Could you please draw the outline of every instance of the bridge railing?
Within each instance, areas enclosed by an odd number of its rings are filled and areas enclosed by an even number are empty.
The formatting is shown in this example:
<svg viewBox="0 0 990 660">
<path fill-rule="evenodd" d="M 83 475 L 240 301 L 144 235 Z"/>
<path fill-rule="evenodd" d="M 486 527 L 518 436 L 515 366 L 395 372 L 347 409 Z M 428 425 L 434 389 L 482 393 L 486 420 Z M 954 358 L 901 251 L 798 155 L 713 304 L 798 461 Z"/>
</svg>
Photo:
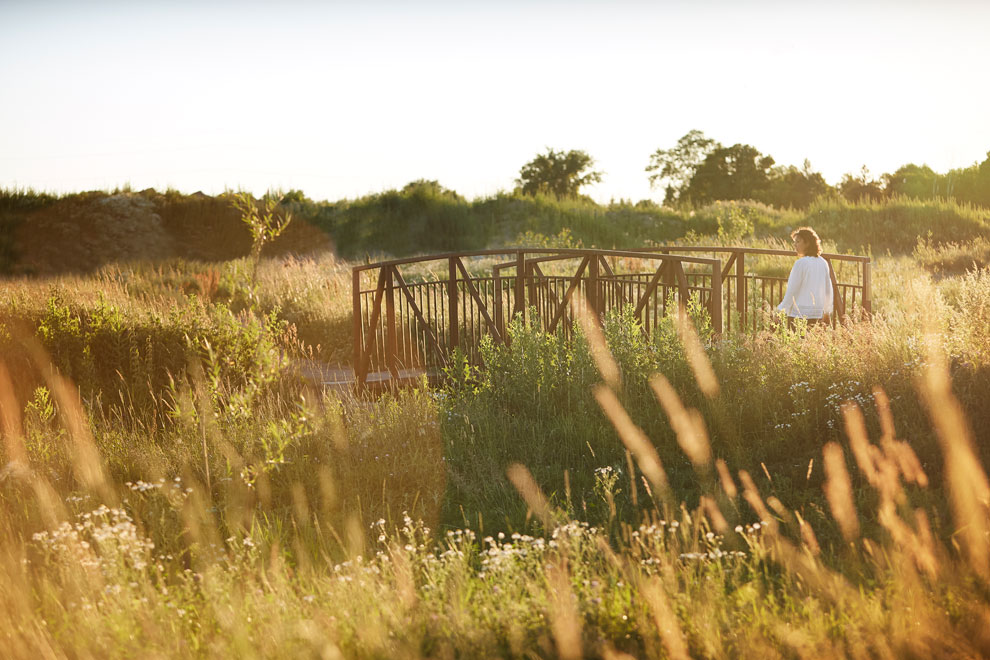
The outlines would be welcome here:
<svg viewBox="0 0 990 660">
<path fill-rule="evenodd" d="M 768 315 L 764 313 L 766 306 L 775 307 L 783 298 L 788 277 L 760 273 L 753 262 L 776 258 L 778 265 L 788 272 L 796 254 L 791 250 L 733 247 L 685 246 L 656 246 L 648 250 L 676 254 L 707 254 L 724 259 L 725 264 L 721 275 L 723 282 L 725 331 L 740 330 L 758 331 L 768 321 Z M 848 315 L 872 314 L 871 257 L 825 253 L 821 255 L 828 263 L 834 295 L 833 325 Z"/>
<path fill-rule="evenodd" d="M 499 249 L 398 259 L 353 268 L 354 366 L 357 384 L 363 385 L 371 372 L 386 372 L 396 379 L 405 372 L 436 371 L 445 366 L 455 348 L 462 350 L 474 364 L 480 362 L 479 345 L 483 336 L 490 336 L 497 344 L 509 340 L 507 325 L 517 314 L 526 322 L 548 331 L 572 332 L 572 305 L 587 306 L 598 315 L 629 305 L 648 333 L 663 320 L 669 303 L 682 304 L 694 296 L 708 310 L 715 333 L 760 328 L 767 318 L 764 307 L 780 302 L 787 278 L 746 272 L 746 257 L 794 256 L 793 252 L 761 249 L 664 246 L 655 248 L 628 250 L 560 249 Z M 854 309 L 870 312 L 870 259 L 843 255 L 823 255 L 832 263 L 840 260 L 855 265 L 857 275 L 854 281 L 837 281 L 832 267 L 833 286 L 836 294 L 836 317 Z M 477 259 L 493 262 L 485 272 L 478 272 Z M 409 270 L 432 272 L 429 278 L 413 277 Z"/>
</svg>

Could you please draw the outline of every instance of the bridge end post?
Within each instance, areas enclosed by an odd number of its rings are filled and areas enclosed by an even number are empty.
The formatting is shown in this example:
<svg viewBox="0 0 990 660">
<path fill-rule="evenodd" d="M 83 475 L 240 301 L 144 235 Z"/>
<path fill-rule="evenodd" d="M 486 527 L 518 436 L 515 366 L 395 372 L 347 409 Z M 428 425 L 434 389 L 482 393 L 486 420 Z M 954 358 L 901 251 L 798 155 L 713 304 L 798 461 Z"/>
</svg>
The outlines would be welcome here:
<svg viewBox="0 0 990 660">
<path fill-rule="evenodd" d="M 364 386 L 361 367 L 363 360 L 363 354 L 361 304 L 361 272 L 356 266 L 352 271 L 352 310 L 353 356 L 352 360 L 355 377 L 355 385 L 358 390 Z"/>
<path fill-rule="evenodd" d="M 746 284 L 745 265 L 745 254 L 742 250 L 736 253 L 736 276 L 737 280 L 736 285 L 736 303 L 739 321 L 739 329 L 743 331 L 746 327 L 746 322 L 747 302 L 748 288 Z"/>
<path fill-rule="evenodd" d="M 863 283 L 862 305 L 866 316 L 869 317 L 872 313 L 871 269 L 871 261 L 865 261 L 862 266 L 863 270 Z"/>
</svg>

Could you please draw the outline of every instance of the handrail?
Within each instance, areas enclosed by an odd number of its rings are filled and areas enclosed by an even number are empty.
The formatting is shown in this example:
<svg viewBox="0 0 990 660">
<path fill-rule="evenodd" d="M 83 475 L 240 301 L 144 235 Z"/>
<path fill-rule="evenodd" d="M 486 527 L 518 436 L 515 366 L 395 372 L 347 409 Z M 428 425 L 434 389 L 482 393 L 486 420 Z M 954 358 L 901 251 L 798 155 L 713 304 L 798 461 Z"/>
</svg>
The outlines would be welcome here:
<svg viewBox="0 0 990 660">
<path fill-rule="evenodd" d="M 520 248 L 489 249 L 467 252 L 455 252 L 433 255 L 410 257 L 354 266 L 351 271 L 362 271 L 377 268 L 402 265 L 413 263 L 444 260 L 452 258 L 468 258 L 473 257 L 525 253 L 546 254 L 550 253 L 567 255 L 572 257 L 599 254 L 606 256 L 612 256 L 632 258 L 642 257 L 642 252 L 652 252 L 661 248 L 638 248 L 622 250 L 616 250 L 580 248 L 535 248 L 524 247 Z M 677 255 L 667 255 L 658 253 L 657 258 L 671 257 L 675 259 L 709 264 L 714 260 L 698 257 L 681 257 Z"/>
<path fill-rule="evenodd" d="M 645 250 L 670 250 L 690 252 L 714 252 L 758 254 L 773 256 L 796 256 L 794 250 L 786 250 L 767 248 L 723 247 L 688 246 L 655 246 L 648 248 L 633 248 L 632 251 Z M 819 256 L 828 259 L 866 263 L 871 263 L 871 256 L 847 255 L 832 253 L 823 253 Z"/>
</svg>

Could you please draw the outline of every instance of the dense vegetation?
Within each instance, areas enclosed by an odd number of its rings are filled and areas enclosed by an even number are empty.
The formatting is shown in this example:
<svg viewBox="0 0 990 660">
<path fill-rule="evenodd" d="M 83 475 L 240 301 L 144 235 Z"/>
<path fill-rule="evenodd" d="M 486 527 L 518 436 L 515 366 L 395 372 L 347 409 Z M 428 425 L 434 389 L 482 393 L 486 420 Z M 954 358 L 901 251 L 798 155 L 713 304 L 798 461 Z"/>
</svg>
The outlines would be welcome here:
<svg viewBox="0 0 990 660">
<path fill-rule="evenodd" d="M 0 281 L 0 406 L 4 441 L 0 493 L 1 648 L 8 657 L 226 656 L 415 657 L 425 656 L 658 657 L 980 656 L 990 653 L 987 530 L 990 363 L 990 290 L 985 210 L 950 201 L 821 199 L 802 212 L 750 202 L 720 202 L 690 210 L 509 195 L 469 202 L 431 183 L 334 205 L 286 195 L 294 220 L 252 276 L 252 259 L 183 253 L 155 261 L 96 260 L 81 272 Z M 775 331 L 708 342 L 704 313 L 693 316 L 718 386 L 704 382 L 673 317 L 650 338 L 621 313 L 606 319 L 604 335 L 620 377 L 604 379 L 585 338 L 572 345 L 516 324 L 510 349 L 487 346 L 484 372 L 460 364 L 442 389 L 422 387 L 371 400 L 317 387 L 305 377 L 312 363 L 348 363 L 350 347 L 349 263 L 326 252 L 304 256 L 280 243 L 298 223 L 325 228 L 343 254 L 430 251 L 510 242 L 613 245 L 675 241 L 774 245 L 784 229 L 809 221 L 835 250 L 870 246 L 875 255 L 875 318 L 830 330 Z M 172 197 L 173 215 L 158 215 L 175 242 L 211 199 Z M 7 195 L 24 228 L 36 211 L 79 200 Z M 234 216 L 227 227 L 245 255 L 252 245 Z M 119 193 L 161 206 L 168 194 Z"/>
<path fill-rule="evenodd" d="M 805 208 L 821 196 L 840 196 L 848 201 L 879 201 L 900 197 L 922 200 L 946 199 L 984 207 L 990 206 L 990 151 L 984 162 L 938 174 L 926 165 L 907 164 L 890 173 L 874 178 L 865 166 L 857 173 L 847 173 L 835 187 L 829 185 L 806 159 L 801 168 L 777 165 L 771 155 L 762 153 L 752 145 L 740 144 L 725 146 L 694 129 L 682 137 L 673 148 L 655 150 L 646 168 L 652 186 L 665 186 L 665 203 L 702 205 L 716 201 L 752 199 L 780 208 Z"/>
</svg>

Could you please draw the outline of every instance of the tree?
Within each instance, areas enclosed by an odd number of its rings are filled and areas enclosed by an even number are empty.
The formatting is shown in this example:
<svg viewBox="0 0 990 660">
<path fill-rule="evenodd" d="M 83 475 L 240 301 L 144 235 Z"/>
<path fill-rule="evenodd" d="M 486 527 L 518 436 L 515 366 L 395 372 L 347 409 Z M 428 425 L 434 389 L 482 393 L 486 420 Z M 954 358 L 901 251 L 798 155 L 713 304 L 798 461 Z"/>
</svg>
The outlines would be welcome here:
<svg viewBox="0 0 990 660">
<path fill-rule="evenodd" d="M 679 199 L 686 199 L 698 205 L 720 200 L 756 199 L 761 201 L 766 199 L 770 181 L 770 173 L 775 160 L 770 156 L 762 154 L 751 145 L 737 144 L 730 147 L 718 146 L 708 153 L 702 162 L 695 170 L 685 189 L 680 192 Z"/>
<path fill-rule="evenodd" d="M 539 193 L 552 195 L 559 198 L 578 196 L 580 188 L 586 185 L 601 182 L 604 173 L 591 170 L 594 165 L 594 159 L 584 151 L 572 150 L 565 152 L 548 148 L 546 154 L 540 154 L 521 168 L 519 179 L 515 180 L 523 194 L 534 195 Z"/>
<path fill-rule="evenodd" d="M 459 194 L 455 191 L 444 187 L 436 180 L 417 179 L 405 185 L 401 191 L 401 195 L 412 198 L 428 198 L 433 199 L 442 198 L 460 202 L 465 201 L 464 197 Z"/>
<path fill-rule="evenodd" d="M 231 197 L 231 203 L 235 209 L 241 213 L 241 219 L 250 230 L 252 239 L 251 257 L 252 267 L 252 284 L 256 284 L 258 267 L 262 250 L 265 245 L 279 236 L 291 222 L 293 216 L 280 205 L 284 198 L 282 194 L 269 191 L 257 203 L 251 194 L 246 192 L 234 193 Z"/>
<path fill-rule="evenodd" d="M 939 177 L 931 168 L 926 165 L 918 166 L 914 164 L 907 164 L 897 169 L 894 173 L 883 175 L 885 193 L 889 196 L 901 195 L 918 199 L 930 199 L 945 193 L 939 191 L 938 181 Z"/>
<path fill-rule="evenodd" d="M 962 202 L 986 207 L 990 207 L 990 152 L 987 152 L 987 158 L 981 163 L 964 168 L 951 170 L 943 177 L 945 181 L 943 187 L 946 196 Z"/>
<path fill-rule="evenodd" d="M 856 202 L 864 200 L 872 202 L 884 199 L 885 195 L 883 187 L 880 181 L 873 179 L 867 167 L 863 165 L 858 176 L 848 173 L 844 175 L 838 186 L 839 193 L 846 199 L 852 202 Z"/>
<path fill-rule="evenodd" d="M 700 165 L 714 149 L 721 148 L 720 144 L 708 138 L 700 130 L 692 130 L 680 138 L 674 148 L 667 150 L 659 149 L 650 156 L 650 161 L 645 171 L 650 172 L 649 180 L 651 187 L 656 187 L 663 182 L 667 182 L 664 203 L 671 203 L 678 200 Z"/>
<path fill-rule="evenodd" d="M 767 199 L 764 201 L 780 208 L 806 208 L 818 197 L 828 192 L 831 188 L 820 173 L 813 171 L 809 161 L 805 160 L 802 169 L 791 166 L 773 169 Z"/>
</svg>

